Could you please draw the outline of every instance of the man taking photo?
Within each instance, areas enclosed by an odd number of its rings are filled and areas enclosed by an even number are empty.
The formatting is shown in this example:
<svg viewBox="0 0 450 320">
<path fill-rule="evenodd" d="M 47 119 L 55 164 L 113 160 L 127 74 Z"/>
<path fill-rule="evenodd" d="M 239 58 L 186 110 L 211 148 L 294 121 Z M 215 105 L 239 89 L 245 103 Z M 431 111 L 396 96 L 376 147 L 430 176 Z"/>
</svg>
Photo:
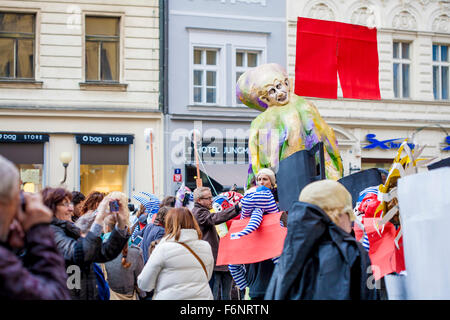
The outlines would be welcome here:
<svg viewBox="0 0 450 320">
<path fill-rule="evenodd" d="M 0 285 L 0 298 L 18 300 L 44 300 L 71 299 L 66 284 L 67 276 L 63 259 L 56 247 L 53 232 L 49 227 L 52 217 L 52 212 L 44 205 L 40 194 L 34 194 L 20 193 L 19 184 L 19 173 L 14 164 L 0 155 Z M 19 249 L 25 253 L 19 258 L 15 252 Z"/>
</svg>

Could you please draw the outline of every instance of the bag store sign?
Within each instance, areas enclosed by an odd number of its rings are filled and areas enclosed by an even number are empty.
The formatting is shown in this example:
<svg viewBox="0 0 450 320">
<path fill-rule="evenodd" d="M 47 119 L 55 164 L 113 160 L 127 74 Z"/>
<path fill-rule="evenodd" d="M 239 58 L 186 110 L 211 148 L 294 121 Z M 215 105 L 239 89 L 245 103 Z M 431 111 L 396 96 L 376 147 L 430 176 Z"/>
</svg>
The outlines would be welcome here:
<svg viewBox="0 0 450 320">
<path fill-rule="evenodd" d="M 0 132 L 0 143 L 44 143 L 49 141 L 49 135 L 47 134 L 35 133 L 18 133 Z"/>
<path fill-rule="evenodd" d="M 78 144 L 101 145 L 128 145 L 133 143 L 134 136 L 130 135 L 94 135 L 87 134 L 83 135 L 76 135 L 76 141 Z"/>
</svg>

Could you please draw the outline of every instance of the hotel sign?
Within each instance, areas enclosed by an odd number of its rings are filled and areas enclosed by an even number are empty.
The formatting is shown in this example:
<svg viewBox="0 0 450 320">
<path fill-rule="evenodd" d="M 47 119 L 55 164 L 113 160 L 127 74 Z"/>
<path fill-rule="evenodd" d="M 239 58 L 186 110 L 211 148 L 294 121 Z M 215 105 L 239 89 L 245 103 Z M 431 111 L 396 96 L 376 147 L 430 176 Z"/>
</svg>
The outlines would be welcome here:
<svg viewBox="0 0 450 320">
<path fill-rule="evenodd" d="M 217 163 L 244 164 L 248 163 L 248 140 L 234 139 L 235 140 L 219 139 L 212 138 L 210 139 L 204 138 L 197 148 L 200 160 L 206 163 Z M 189 139 L 186 139 L 185 146 L 185 151 L 186 161 L 189 163 L 195 163 L 195 151 L 193 142 Z"/>
</svg>

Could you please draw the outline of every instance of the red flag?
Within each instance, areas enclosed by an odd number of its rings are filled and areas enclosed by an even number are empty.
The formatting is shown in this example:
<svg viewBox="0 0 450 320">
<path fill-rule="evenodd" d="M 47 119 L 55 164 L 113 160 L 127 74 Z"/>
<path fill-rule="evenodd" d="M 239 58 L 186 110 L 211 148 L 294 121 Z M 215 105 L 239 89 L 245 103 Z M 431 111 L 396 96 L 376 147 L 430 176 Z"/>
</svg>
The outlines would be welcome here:
<svg viewBox="0 0 450 320">
<path fill-rule="evenodd" d="M 239 220 L 233 220 L 229 231 L 224 237 L 220 239 L 218 252 L 217 265 L 240 264 L 248 264 L 263 261 L 281 255 L 283 248 L 285 238 L 287 234 L 287 228 L 280 227 L 280 219 L 281 213 L 271 213 L 264 216 L 259 228 L 253 232 L 238 239 L 230 240 L 230 234 L 242 231 L 248 224 L 250 218 Z"/>
<path fill-rule="evenodd" d="M 296 95 L 337 99 L 337 75 L 338 71 L 344 98 L 380 100 L 379 79 L 379 64 L 377 46 L 377 30 L 361 26 L 337 22 L 304 18 L 299 17 L 297 27 L 296 67 L 295 82 L 295 91 Z"/>
</svg>

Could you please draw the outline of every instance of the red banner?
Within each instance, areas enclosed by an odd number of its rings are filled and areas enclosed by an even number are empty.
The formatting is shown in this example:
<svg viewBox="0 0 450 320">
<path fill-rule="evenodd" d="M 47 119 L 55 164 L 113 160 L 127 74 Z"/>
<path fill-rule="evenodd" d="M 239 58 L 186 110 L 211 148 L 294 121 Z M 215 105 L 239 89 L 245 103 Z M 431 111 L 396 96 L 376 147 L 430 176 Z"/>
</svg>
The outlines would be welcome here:
<svg viewBox="0 0 450 320">
<path fill-rule="evenodd" d="M 248 264 L 263 261 L 281 255 L 283 248 L 285 238 L 287 234 L 287 228 L 281 227 L 280 222 L 281 213 L 271 213 L 263 216 L 263 219 L 259 228 L 253 232 L 238 239 L 230 240 L 230 234 L 242 231 L 248 224 L 250 218 L 239 220 L 233 220 L 229 231 L 226 236 L 220 239 L 217 262 L 217 265 L 240 264 Z"/>
</svg>

